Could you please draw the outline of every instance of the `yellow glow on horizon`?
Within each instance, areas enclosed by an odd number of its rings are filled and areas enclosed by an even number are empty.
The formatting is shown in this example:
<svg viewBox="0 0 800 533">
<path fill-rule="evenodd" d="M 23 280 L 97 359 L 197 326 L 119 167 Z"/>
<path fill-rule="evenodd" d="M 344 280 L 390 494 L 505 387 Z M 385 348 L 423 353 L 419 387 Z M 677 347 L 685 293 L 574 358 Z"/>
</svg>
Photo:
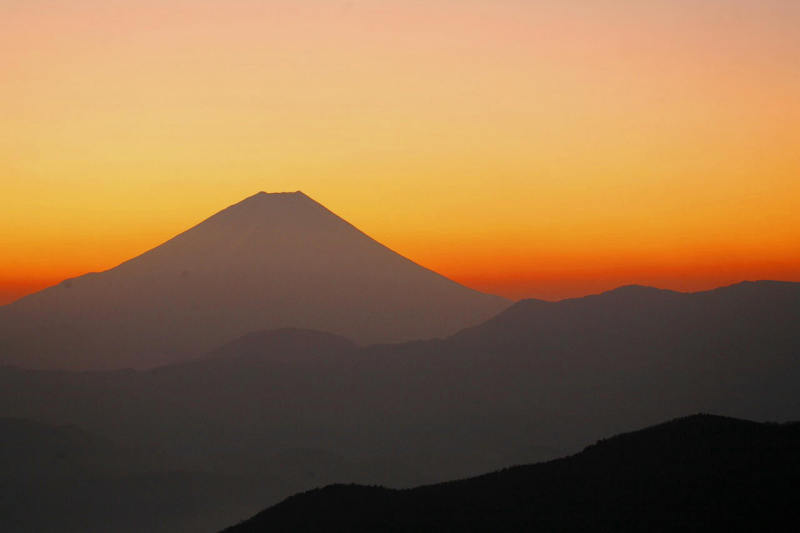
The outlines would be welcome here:
<svg viewBox="0 0 800 533">
<path fill-rule="evenodd" d="M 166 240 L 218 210 L 258 191 L 301 190 L 389 247 L 458 281 L 507 295 L 559 298 L 635 282 L 689 290 L 755 278 L 800 279 L 800 6 L 791 0 L 655 1 L 386 0 L 381 2 L 310 0 L 145 0 L 140 2 L 11 0 L 0 5 L 0 206 L 0 303 L 58 279 L 111 267 Z"/>
</svg>

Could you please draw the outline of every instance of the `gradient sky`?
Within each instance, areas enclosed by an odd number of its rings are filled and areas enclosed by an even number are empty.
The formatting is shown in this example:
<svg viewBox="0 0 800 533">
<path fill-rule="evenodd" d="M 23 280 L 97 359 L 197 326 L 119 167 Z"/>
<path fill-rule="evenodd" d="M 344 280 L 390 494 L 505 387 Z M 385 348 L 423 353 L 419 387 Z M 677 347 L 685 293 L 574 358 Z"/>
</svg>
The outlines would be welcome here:
<svg viewBox="0 0 800 533">
<path fill-rule="evenodd" d="M 634 282 L 691 291 L 753 278 L 800 280 L 800 6 L 796 0 L 387 0 L 355 1 L 299 0 L 0 0 L 0 304 L 70 276 L 107 269 L 168 239 L 220 209 L 258 191 L 304 191 L 376 239 L 425 266 L 474 287 L 512 297 L 562 298 Z"/>
</svg>

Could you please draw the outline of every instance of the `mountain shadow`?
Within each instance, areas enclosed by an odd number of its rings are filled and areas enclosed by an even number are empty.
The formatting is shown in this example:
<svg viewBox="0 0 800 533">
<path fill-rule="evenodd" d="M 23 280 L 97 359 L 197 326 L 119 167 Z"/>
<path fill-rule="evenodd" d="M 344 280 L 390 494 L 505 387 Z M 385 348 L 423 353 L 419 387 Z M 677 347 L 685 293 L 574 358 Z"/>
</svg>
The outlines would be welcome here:
<svg viewBox="0 0 800 533">
<path fill-rule="evenodd" d="M 745 528 L 768 529 L 797 516 L 796 488 L 800 480 L 800 423 L 766 424 L 708 415 L 696 415 L 603 440 L 573 456 L 540 464 L 515 467 L 474 478 L 405 490 L 353 485 L 333 485 L 294 496 L 225 531 L 232 533 L 281 532 L 393 531 L 398 532 L 443 531 L 702 531 Z"/>
<path fill-rule="evenodd" d="M 161 245 L 110 270 L 74 278 L 0 308 L 0 363 L 33 368 L 62 369 L 108 369 L 153 367 L 194 357 L 251 331 L 292 327 L 320 330 L 343 335 L 360 343 L 391 342 L 445 336 L 489 318 L 510 304 L 505 299 L 476 292 L 420 266 L 385 247 L 301 192 L 268 194 L 261 192 L 221 211 Z"/>
</svg>

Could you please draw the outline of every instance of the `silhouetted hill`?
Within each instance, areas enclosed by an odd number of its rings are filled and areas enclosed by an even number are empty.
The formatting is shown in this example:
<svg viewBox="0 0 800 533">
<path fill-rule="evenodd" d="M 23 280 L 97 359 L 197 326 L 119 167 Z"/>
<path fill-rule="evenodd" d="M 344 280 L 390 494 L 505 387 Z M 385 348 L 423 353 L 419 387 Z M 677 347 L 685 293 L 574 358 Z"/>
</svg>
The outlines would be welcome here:
<svg viewBox="0 0 800 533">
<path fill-rule="evenodd" d="M 639 286 L 626 286 L 600 294 L 554 302 L 535 300 L 522 300 L 482 324 L 460 331 L 452 338 L 462 344 L 521 344 L 534 349 L 536 342 L 579 342 L 593 346 L 599 340 L 603 342 L 624 340 L 650 344 L 662 342 L 664 336 L 674 337 L 674 343 L 691 341 L 711 330 L 726 336 L 723 342 L 736 343 L 740 337 L 750 337 L 753 333 L 786 332 L 786 326 L 800 316 L 800 283 L 769 281 L 741 283 L 708 291 L 685 293 Z M 679 333 L 692 334 L 689 339 Z M 774 341 L 784 341 L 783 337 L 776 337 Z"/>
<path fill-rule="evenodd" d="M 234 455 L 250 471 L 259 458 L 289 449 L 318 448 L 352 459 L 366 458 L 374 464 L 390 458 L 397 468 L 375 467 L 376 480 L 405 484 L 429 482 L 477 473 L 511 463 L 541 459 L 545 450 L 573 451 L 604 434 L 614 433 L 692 412 L 704 411 L 760 420 L 800 419 L 800 363 L 800 284 L 757 281 L 690 295 L 643 288 L 626 288 L 595 296 L 559 302 L 523 301 L 480 326 L 465 330 L 449 339 L 358 347 L 339 337 L 295 329 L 251 334 L 197 360 L 144 371 L 72 373 L 0 369 L 0 415 L 46 420 L 56 424 L 74 424 L 117 440 L 173 447 L 184 460 L 231 462 Z"/>
<path fill-rule="evenodd" d="M 406 487 L 465 477 L 515 464 L 531 463 L 576 451 L 601 437 L 700 411 L 757 420 L 800 419 L 800 345 L 798 284 L 757 281 L 690 295 L 633 287 L 585 298 L 553 303 L 525 301 L 481 325 L 446 339 L 358 347 L 334 335 L 295 329 L 253 333 L 195 360 L 144 371 L 86 372 L 37 371 L 0 367 L 0 415 L 35 419 L 58 425 L 72 424 L 135 448 L 159 448 L 174 469 L 233 477 L 252 490 L 254 503 L 241 517 L 292 493 L 335 481 Z M 224 507 L 221 500 L 204 500 L 208 505 Z M 227 506 L 226 517 L 236 510 Z"/>
<path fill-rule="evenodd" d="M 348 485 L 335 485 L 294 496 L 225 531 L 233 533 L 265 532 L 400 531 L 703 531 L 746 528 L 771 529 L 782 521 L 796 518 L 796 488 L 800 480 L 800 424 L 763 424 L 709 415 L 696 415 L 601 441 L 574 456 L 535 465 L 516 467 L 470 479 L 404 490 Z"/>
<path fill-rule="evenodd" d="M 29 420 L 14 418 L 0 418 L 0 471 L 4 480 L 17 479 L 33 479 L 37 480 L 68 477 L 89 472 L 95 473 L 116 471 L 122 462 L 129 463 L 134 461 L 133 454 L 116 446 L 109 441 L 84 431 L 74 426 L 65 426 L 55 427 Z"/>
<path fill-rule="evenodd" d="M 281 357 L 288 361 L 297 362 L 298 358 L 317 354 L 321 351 L 346 352 L 356 349 L 356 344 L 346 338 L 321 331 L 307 330 L 292 328 L 282 328 L 284 329 L 251 332 L 210 352 L 204 359 L 250 359 L 262 357 L 268 352 L 271 360 Z"/>
<path fill-rule="evenodd" d="M 123 446 L 74 426 L 53 426 L 30 420 L 0 417 L 0 529 L 3 533 L 44 532 L 62 533 L 117 532 L 189 532 L 213 530 L 253 511 L 263 498 L 272 500 L 281 494 L 258 480 L 200 470 L 190 471 L 173 468 L 168 459 L 154 450 Z M 278 464 L 287 463 L 300 471 L 296 475 L 324 482 L 331 479 L 323 469 L 333 460 L 318 452 L 300 450 L 272 459 Z M 302 484 L 283 478 L 282 486 L 304 488 Z M 307 467 L 318 469 L 322 475 L 312 476 Z"/>
<path fill-rule="evenodd" d="M 448 335 L 488 318 L 508 306 L 507 300 L 471 290 L 418 265 L 383 246 L 302 193 L 258 194 L 227 208 L 163 244 L 108 271 L 79 276 L 0 308 L 0 362 L 31 368 L 70 369 L 105 369 L 154 366 L 189 359 L 251 331 L 289 327 L 307 328 L 341 334 L 362 343 L 399 341 Z"/>
</svg>

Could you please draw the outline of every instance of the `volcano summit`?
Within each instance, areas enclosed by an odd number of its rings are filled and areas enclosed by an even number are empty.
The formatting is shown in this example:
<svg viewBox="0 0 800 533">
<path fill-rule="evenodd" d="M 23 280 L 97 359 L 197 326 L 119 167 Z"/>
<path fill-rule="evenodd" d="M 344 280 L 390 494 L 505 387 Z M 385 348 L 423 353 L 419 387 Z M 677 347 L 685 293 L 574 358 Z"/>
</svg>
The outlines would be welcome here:
<svg viewBox="0 0 800 533">
<path fill-rule="evenodd" d="M 507 306 L 506 300 L 469 289 L 418 265 L 377 242 L 301 192 L 268 194 L 261 192 L 223 210 L 159 246 L 108 271 L 83 275 L 23 298 L 0 309 L 0 364 L 14 364 L 30 368 L 101 369 L 155 366 L 191 357 L 251 331 L 284 327 L 310 328 L 340 334 L 362 343 L 394 342 L 448 335 L 487 319 Z"/>
</svg>

